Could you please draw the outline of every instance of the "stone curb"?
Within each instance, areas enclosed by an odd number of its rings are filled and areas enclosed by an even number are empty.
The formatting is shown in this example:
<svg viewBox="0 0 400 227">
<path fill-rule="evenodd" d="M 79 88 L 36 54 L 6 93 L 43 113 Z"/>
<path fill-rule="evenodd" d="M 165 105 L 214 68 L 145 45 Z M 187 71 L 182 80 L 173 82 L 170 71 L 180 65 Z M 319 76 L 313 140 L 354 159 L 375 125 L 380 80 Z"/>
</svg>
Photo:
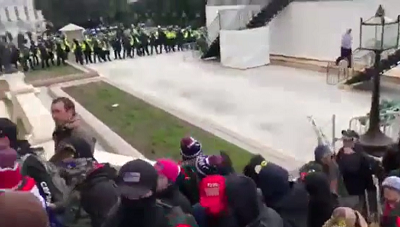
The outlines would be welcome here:
<svg viewBox="0 0 400 227">
<path fill-rule="evenodd" d="M 66 61 L 67 64 L 85 73 L 89 73 L 93 72 L 97 73 L 96 71 L 89 68 L 84 65 L 77 64 L 70 61 Z"/>
<path fill-rule="evenodd" d="M 124 140 L 117 134 L 83 107 L 75 100 L 65 92 L 62 90 L 62 86 L 55 85 L 48 88 L 48 93 L 52 98 L 61 97 L 61 96 L 71 98 L 75 103 L 76 110 L 80 115 L 86 125 L 92 132 L 104 149 L 111 152 L 127 156 L 131 156 L 137 158 L 146 159 L 143 155 Z M 96 80 L 89 80 L 85 82 L 88 83 L 95 81 Z"/>
<path fill-rule="evenodd" d="M 59 83 L 69 82 L 71 81 L 84 79 L 89 78 L 96 77 L 99 75 L 96 73 L 90 72 L 88 73 L 81 73 L 73 74 L 57 77 L 45 79 L 35 80 L 29 81 L 25 81 L 28 83 L 36 87 L 49 86 Z"/>
<path fill-rule="evenodd" d="M 301 166 L 304 162 L 291 155 L 285 154 L 281 151 L 276 150 L 261 144 L 249 138 L 246 138 L 210 120 L 203 119 L 188 115 L 179 110 L 168 105 L 166 105 L 152 98 L 136 92 L 123 85 L 118 85 L 104 77 L 100 76 L 97 80 L 85 81 L 77 81 L 70 83 L 62 84 L 58 84 L 59 87 L 65 87 L 79 85 L 96 81 L 103 81 L 124 91 L 154 106 L 159 108 L 180 119 L 185 121 L 227 141 L 240 147 L 254 154 L 261 154 L 267 158 L 268 160 L 288 169 L 289 170 L 295 169 Z M 51 91 L 54 89 L 48 89 Z"/>
</svg>

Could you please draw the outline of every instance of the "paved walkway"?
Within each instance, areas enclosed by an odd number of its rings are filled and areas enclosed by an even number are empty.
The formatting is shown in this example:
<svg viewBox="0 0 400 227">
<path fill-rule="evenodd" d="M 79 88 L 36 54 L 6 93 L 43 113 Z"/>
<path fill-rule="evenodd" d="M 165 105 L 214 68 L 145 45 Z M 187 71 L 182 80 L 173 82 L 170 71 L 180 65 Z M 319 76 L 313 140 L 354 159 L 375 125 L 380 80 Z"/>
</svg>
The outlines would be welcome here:
<svg viewBox="0 0 400 227">
<path fill-rule="evenodd" d="M 328 137 L 331 133 L 330 121 L 333 114 L 337 114 L 337 133 L 348 126 L 349 119 L 354 116 L 363 115 L 369 110 L 370 95 L 366 93 L 352 93 L 348 91 L 339 90 L 334 86 L 325 85 L 325 76 L 319 73 L 277 66 L 268 66 L 244 71 L 227 69 L 214 62 L 200 62 L 193 60 L 183 59 L 188 53 L 176 53 L 155 56 L 90 65 L 89 67 L 95 70 L 116 84 L 127 87 L 133 92 L 144 94 L 193 116 L 211 120 L 245 137 L 251 138 L 260 143 L 305 161 L 313 157 L 313 150 L 316 144 L 316 135 L 307 119 L 307 115 L 313 115 Z"/>
</svg>

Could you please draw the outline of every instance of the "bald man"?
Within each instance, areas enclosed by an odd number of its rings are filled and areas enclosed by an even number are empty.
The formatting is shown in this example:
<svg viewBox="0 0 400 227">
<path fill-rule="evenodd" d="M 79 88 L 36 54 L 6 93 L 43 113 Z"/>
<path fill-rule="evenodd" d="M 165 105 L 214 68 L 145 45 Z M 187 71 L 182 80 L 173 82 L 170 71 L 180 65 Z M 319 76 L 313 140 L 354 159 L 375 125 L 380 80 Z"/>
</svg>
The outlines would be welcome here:
<svg viewBox="0 0 400 227">
<path fill-rule="evenodd" d="M 48 217 L 45 210 L 42 205 L 37 198 L 31 193 L 27 192 L 5 191 L 0 192 L 0 213 L 1 227 L 49 227 Z"/>
</svg>

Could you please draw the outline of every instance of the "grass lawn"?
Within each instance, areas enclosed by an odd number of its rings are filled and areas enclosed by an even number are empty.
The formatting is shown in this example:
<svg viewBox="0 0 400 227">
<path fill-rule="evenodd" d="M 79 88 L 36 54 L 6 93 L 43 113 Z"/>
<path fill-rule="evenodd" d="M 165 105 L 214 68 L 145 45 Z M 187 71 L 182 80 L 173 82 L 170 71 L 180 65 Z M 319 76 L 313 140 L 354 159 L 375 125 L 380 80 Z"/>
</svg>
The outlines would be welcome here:
<svg viewBox="0 0 400 227">
<path fill-rule="evenodd" d="M 251 154 L 244 150 L 216 136 L 190 124 L 125 92 L 105 82 L 95 82 L 87 84 L 63 89 L 74 98 L 89 111 L 113 130 L 139 151 L 146 157 L 153 160 L 162 157 L 169 157 L 178 160 L 180 157 L 180 139 L 185 136 L 191 135 L 202 143 L 205 152 L 211 154 L 217 154 L 221 150 L 226 151 L 230 156 L 234 164 L 236 170 L 241 171 L 250 159 Z M 112 107 L 113 104 L 119 104 L 119 107 Z"/>
<path fill-rule="evenodd" d="M 25 75 L 25 80 L 26 82 L 30 82 L 38 80 L 45 80 L 50 78 L 59 77 L 60 77 L 73 74 L 81 73 L 83 72 L 69 65 L 62 65 L 60 66 L 52 66 L 49 68 L 42 69 L 38 66 L 36 70 L 28 70 L 30 71 L 24 73 Z"/>
</svg>

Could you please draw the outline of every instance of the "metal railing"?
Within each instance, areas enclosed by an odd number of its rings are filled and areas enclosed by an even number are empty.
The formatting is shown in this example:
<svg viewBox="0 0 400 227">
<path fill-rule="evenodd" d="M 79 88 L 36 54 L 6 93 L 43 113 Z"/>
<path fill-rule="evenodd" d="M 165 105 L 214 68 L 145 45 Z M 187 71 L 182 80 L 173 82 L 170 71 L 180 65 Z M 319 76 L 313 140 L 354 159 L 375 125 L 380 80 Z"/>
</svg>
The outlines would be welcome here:
<svg viewBox="0 0 400 227">
<path fill-rule="evenodd" d="M 350 77 L 349 76 L 351 71 L 350 70 L 348 67 L 348 65 L 347 61 L 343 59 L 344 60 L 341 60 L 337 66 L 335 62 L 329 62 L 327 67 L 326 70 L 327 75 L 326 76 L 326 83 L 330 85 L 336 85 L 345 80 Z"/>
<path fill-rule="evenodd" d="M 337 66 L 335 62 L 329 62 L 327 66 L 326 73 L 327 73 L 326 78 L 326 83 L 330 85 L 336 85 L 341 82 L 344 81 L 353 76 L 358 72 L 362 71 L 365 69 L 373 66 L 375 61 L 375 54 L 373 51 L 365 50 L 358 48 L 352 52 L 352 64 L 351 68 L 345 67 L 339 63 Z M 381 60 L 387 59 L 389 55 L 393 54 L 397 49 L 388 49 L 390 50 L 383 51 L 381 55 Z M 348 62 L 344 58 L 342 61 Z"/>
<path fill-rule="evenodd" d="M 380 127 L 381 131 L 389 137 L 396 141 L 399 137 L 400 129 L 399 125 L 400 121 L 400 113 L 398 112 L 395 112 L 391 113 L 380 114 L 381 119 L 389 119 L 386 121 L 382 121 Z M 369 117 L 367 116 L 359 116 L 361 117 L 356 117 L 352 118 L 349 122 L 349 129 L 353 130 L 360 134 L 363 134 L 368 130 L 369 126 Z"/>
<path fill-rule="evenodd" d="M 326 122 L 322 125 L 318 125 L 314 118 L 311 116 L 307 117 L 312 126 L 317 137 L 317 141 L 319 145 L 323 144 L 329 146 L 333 152 L 337 150 L 336 143 L 342 139 L 336 136 L 336 115 L 332 115 L 331 122 Z M 380 115 L 381 119 L 388 119 L 386 120 L 382 120 L 380 127 L 381 131 L 386 135 L 396 141 L 399 139 L 400 129 L 400 112 L 393 111 Z M 360 135 L 365 134 L 369 127 L 369 116 L 360 116 L 349 119 L 348 129 L 353 130 Z M 331 133 L 328 137 L 325 133 L 325 130 L 327 127 L 330 128 Z"/>
</svg>

